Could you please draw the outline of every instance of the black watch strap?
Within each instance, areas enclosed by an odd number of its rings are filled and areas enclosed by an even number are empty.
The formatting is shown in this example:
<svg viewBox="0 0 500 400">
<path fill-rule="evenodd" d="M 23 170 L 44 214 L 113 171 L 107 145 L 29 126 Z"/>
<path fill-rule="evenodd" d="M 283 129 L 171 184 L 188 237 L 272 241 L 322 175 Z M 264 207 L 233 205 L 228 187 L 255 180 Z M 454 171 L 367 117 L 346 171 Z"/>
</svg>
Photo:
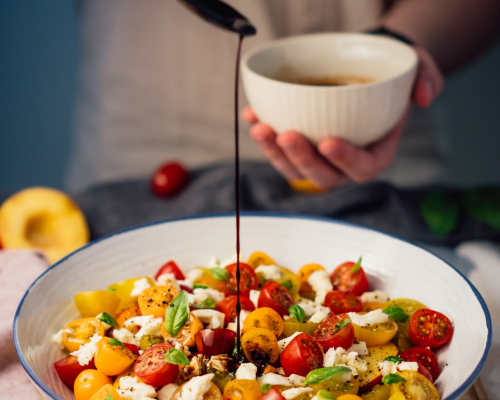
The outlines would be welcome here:
<svg viewBox="0 0 500 400">
<path fill-rule="evenodd" d="M 405 36 L 398 33 L 394 31 L 388 29 L 384 27 L 380 27 L 372 30 L 366 31 L 366 33 L 373 34 L 386 35 L 398 40 L 411 46 L 414 46 L 415 44 L 414 42 Z"/>
</svg>

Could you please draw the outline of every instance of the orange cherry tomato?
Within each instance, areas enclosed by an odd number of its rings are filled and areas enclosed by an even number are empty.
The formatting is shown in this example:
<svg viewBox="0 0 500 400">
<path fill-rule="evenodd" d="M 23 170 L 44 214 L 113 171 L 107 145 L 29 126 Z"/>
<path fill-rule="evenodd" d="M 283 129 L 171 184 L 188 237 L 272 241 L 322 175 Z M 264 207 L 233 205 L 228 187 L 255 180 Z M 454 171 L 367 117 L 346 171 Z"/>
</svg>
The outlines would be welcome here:
<svg viewBox="0 0 500 400">
<path fill-rule="evenodd" d="M 108 338 L 104 338 L 98 343 L 98 347 L 94 361 L 97 369 L 108 376 L 116 376 L 126 371 L 135 361 L 135 356 L 124 344 L 113 344 L 113 339 Z"/>
<path fill-rule="evenodd" d="M 410 340 L 417 346 L 435 348 L 441 346 L 450 341 L 453 335 L 454 328 L 449 319 L 441 313 L 428 309 L 419 309 L 411 317 L 408 331 Z"/>
<path fill-rule="evenodd" d="M 167 343 L 163 343 L 151 347 L 144 351 L 138 359 L 134 367 L 134 371 L 138 378 L 142 380 L 145 383 L 157 387 L 167 385 L 176 381 L 179 375 L 179 366 L 165 361 L 165 355 L 172 346 Z"/>
<path fill-rule="evenodd" d="M 307 334 L 303 333 L 294 337 L 281 353 L 281 365 L 287 376 L 294 374 L 305 376 L 311 371 L 323 367 L 323 352 L 321 347 L 314 338 Z"/>
<path fill-rule="evenodd" d="M 120 327 L 121 328 L 125 328 L 135 334 L 139 331 L 140 327 L 137 326 L 125 327 L 125 321 L 129 319 L 137 316 L 141 316 L 142 314 L 138 305 L 136 305 L 126 309 L 117 317 L 116 321 Z"/>
<path fill-rule="evenodd" d="M 151 286 L 143 291 L 138 298 L 138 304 L 142 315 L 152 315 L 156 318 L 164 318 L 166 309 L 170 303 L 174 300 L 178 293 L 173 287 L 165 286 Z"/>
<path fill-rule="evenodd" d="M 90 338 L 96 333 L 101 336 L 104 336 L 104 328 L 102 323 L 95 318 L 81 318 L 68 323 L 64 328 L 62 335 L 62 340 L 65 347 L 71 352 L 78 350 L 81 345 L 90 342 Z"/>
<path fill-rule="evenodd" d="M 251 266 L 254 269 L 261 265 L 276 265 L 275 261 L 265 253 L 263 252 L 257 251 L 253 253 L 252 253 L 249 259 L 247 264 Z"/>
<path fill-rule="evenodd" d="M 294 300 L 292 296 L 288 290 L 282 285 L 275 281 L 268 281 L 263 287 L 260 293 L 258 300 L 258 308 L 267 307 L 272 309 L 282 316 L 289 314 L 288 308 L 294 304 Z"/>
<path fill-rule="evenodd" d="M 227 324 L 236 320 L 236 314 L 237 295 L 232 295 L 226 297 L 219 302 L 216 307 L 216 310 L 225 314 L 225 323 Z M 253 302 L 249 298 L 244 296 L 240 296 L 240 302 L 242 310 L 251 311 L 255 311 L 255 306 Z"/>
<path fill-rule="evenodd" d="M 344 292 L 350 292 L 357 296 L 359 296 L 369 290 L 368 282 L 363 268 L 361 267 L 355 272 L 352 271 L 355 264 L 354 262 L 345 262 L 336 268 L 331 275 L 330 279 L 331 279 L 334 289 Z"/>
<path fill-rule="evenodd" d="M 325 270 L 325 268 L 318 264 L 306 264 L 299 270 L 298 275 L 300 282 L 300 289 L 299 293 L 306 298 L 310 298 L 314 299 L 315 293 L 311 286 L 309 285 L 308 280 L 311 274 L 316 271 L 321 270 Z"/>
<path fill-rule="evenodd" d="M 333 313 L 338 314 L 352 312 L 360 312 L 362 309 L 362 303 L 359 297 L 353 294 L 348 292 L 335 291 L 331 291 L 326 294 L 325 300 L 325 304 Z"/>
<path fill-rule="evenodd" d="M 250 292 L 250 290 L 254 290 L 258 288 L 258 279 L 256 274 L 252 267 L 247 264 L 240 262 L 240 295 L 248 297 Z M 222 282 L 222 291 L 228 296 L 237 294 L 237 284 L 236 273 L 237 267 L 236 263 L 230 265 L 225 268 L 229 275 L 229 280 Z"/>
<path fill-rule="evenodd" d="M 203 330 L 203 324 L 193 313 L 189 313 L 189 318 L 181 329 L 176 336 L 172 337 L 168 331 L 166 330 L 165 323 L 162 323 L 161 328 L 161 333 L 166 342 L 174 345 L 179 342 L 181 345 L 191 347 L 196 344 L 196 337 L 197 333 Z"/>
<path fill-rule="evenodd" d="M 110 398 L 109 396 L 111 395 L 113 400 L 115 400 L 113 399 L 119 400 L 120 398 L 119 394 L 113 386 L 109 384 L 102 386 L 93 396 L 92 396 L 90 400 L 106 400 Z"/>
<path fill-rule="evenodd" d="M 243 379 L 239 380 L 235 380 L 228 382 L 224 388 L 223 395 L 224 399 L 239 400 L 260 400 L 261 396 L 260 385 L 254 380 L 250 380 Z"/>
<path fill-rule="evenodd" d="M 58 375 L 63 382 L 69 387 L 73 390 L 74 383 L 78 375 L 83 371 L 89 369 L 95 369 L 94 358 L 87 365 L 81 366 L 78 361 L 78 358 L 70 355 L 54 363 L 54 367 Z"/>
<path fill-rule="evenodd" d="M 93 395 L 97 392 L 104 386 L 113 383 L 112 379 L 107 376 L 101 372 L 97 370 L 88 369 L 80 373 L 76 379 L 74 385 L 74 392 L 76 400 L 90 400 Z"/>
<path fill-rule="evenodd" d="M 341 347 L 344 349 L 349 349 L 354 342 L 355 335 L 352 322 L 345 323 L 344 321 L 350 317 L 346 314 L 340 314 L 336 315 L 331 312 L 326 319 L 320 324 L 314 333 L 314 337 L 324 350 L 334 347 L 334 348 Z"/>
<path fill-rule="evenodd" d="M 270 308 L 266 307 L 262 307 L 257 309 L 249 314 L 246 318 L 243 323 L 243 328 L 242 333 L 246 333 L 253 329 L 258 328 L 263 328 L 267 329 L 273 333 L 277 338 L 282 334 L 284 326 L 283 320 L 277 312 Z"/>
<path fill-rule="evenodd" d="M 241 345 L 246 358 L 251 362 L 258 366 L 274 363 L 280 355 L 276 337 L 272 332 L 267 329 L 259 328 L 255 328 L 245 333 L 241 338 Z"/>
</svg>

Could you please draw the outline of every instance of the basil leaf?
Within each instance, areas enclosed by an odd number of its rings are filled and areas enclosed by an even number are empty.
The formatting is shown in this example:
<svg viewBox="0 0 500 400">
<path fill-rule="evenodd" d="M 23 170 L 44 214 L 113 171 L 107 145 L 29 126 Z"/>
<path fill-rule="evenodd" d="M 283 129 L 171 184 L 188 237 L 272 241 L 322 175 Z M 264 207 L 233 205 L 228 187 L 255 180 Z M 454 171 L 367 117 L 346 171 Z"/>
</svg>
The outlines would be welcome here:
<svg viewBox="0 0 500 400">
<path fill-rule="evenodd" d="M 105 323 L 106 324 L 118 329 L 119 327 L 118 323 L 116 321 L 111 315 L 106 312 L 104 312 L 100 314 L 97 319 Z"/>
<path fill-rule="evenodd" d="M 353 274 L 357 273 L 361 267 L 362 257 L 360 256 L 357 262 L 351 269 L 350 273 Z"/>
<path fill-rule="evenodd" d="M 288 280 L 281 282 L 277 282 L 279 283 L 283 286 L 288 290 L 290 290 L 292 287 L 292 283 Z"/>
<path fill-rule="evenodd" d="M 261 393 L 263 394 L 267 394 L 268 390 L 271 388 L 271 384 L 263 384 L 260 388 Z"/>
<path fill-rule="evenodd" d="M 176 336 L 177 334 L 187 321 L 189 317 L 189 304 L 187 294 L 185 291 L 181 291 L 177 297 L 170 303 L 166 310 L 165 315 L 165 326 L 168 333 L 172 336 Z"/>
<path fill-rule="evenodd" d="M 116 291 L 116 288 L 111 288 L 107 289 L 109 291 L 107 292 L 111 292 L 111 293 Z M 112 396 L 111 394 L 110 396 Z"/>
<path fill-rule="evenodd" d="M 327 367 L 314 370 L 310 371 L 307 375 L 305 380 L 302 386 L 317 384 L 333 377 L 337 375 L 345 373 L 352 372 L 351 369 L 346 367 L 333 366 L 331 367 Z"/>
<path fill-rule="evenodd" d="M 331 395 L 328 391 L 324 390 L 319 390 L 316 394 L 317 398 L 323 400 L 336 400 L 336 398 Z"/>
<path fill-rule="evenodd" d="M 395 356 L 389 356 L 385 358 L 384 361 L 388 361 L 393 363 L 397 363 L 403 360 L 401 357 Z"/>
<path fill-rule="evenodd" d="M 300 324 L 305 318 L 305 311 L 298 305 L 291 305 L 288 310 L 291 316 L 292 315 Z"/>
<path fill-rule="evenodd" d="M 104 399 L 107 400 L 113 400 L 113 394 L 111 394 L 109 395 Z"/>
<path fill-rule="evenodd" d="M 216 304 L 214 300 L 210 298 L 205 299 L 205 300 L 198 304 L 190 304 L 194 307 L 200 309 L 214 309 L 216 306 Z"/>
<path fill-rule="evenodd" d="M 193 289 L 207 289 L 210 287 L 205 285 L 199 284 L 195 284 L 197 283 L 193 284 Z"/>
<path fill-rule="evenodd" d="M 443 190 L 435 190 L 427 193 L 422 199 L 419 206 L 420 213 L 424 220 L 425 224 L 429 230 L 437 236 L 441 237 L 445 237 L 454 230 L 458 223 L 460 207 L 459 202 Z"/>
<path fill-rule="evenodd" d="M 346 319 L 336 324 L 336 328 L 340 330 L 346 326 L 347 324 L 351 322 L 351 320 L 350 318 L 346 318 Z"/>
<path fill-rule="evenodd" d="M 410 318 L 409 317 L 401 307 L 393 306 L 389 307 L 388 307 L 382 312 L 386 314 L 391 318 L 399 322 L 403 322 L 408 320 Z"/>
<path fill-rule="evenodd" d="M 107 341 L 109 345 L 116 346 L 120 345 L 123 349 L 125 347 L 123 343 L 119 340 L 114 338 L 111 338 Z"/>
<path fill-rule="evenodd" d="M 385 375 L 382 379 L 382 382 L 387 385 L 388 385 L 396 383 L 405 382 L 405 379 L 402 377 L 398 375 L 394 374 L 387 374 L 389 375 Z"/>
<path fill-rule="evenodd" d="M 482 187 L 467 191 L 463 194 L 462 199 L 465 210 L 475 219 L 497 230 L 500 230 L 500 188 L 496 187 Z"/>
<path fill-rule="evenodd" d="M 169 363 L 171 364 L 180 365 L 190 365 L 190 362 L 186 355 L 181 351 L 177 349 L 171 347 L 165 355 L 164 360 Z"/>
<path fill-rule="evenodd" d="M 211 268 L 210 271 L 215 279 L 219 281 L 226 281 L 229 279 L 229 275 L 225 268 L 215 267 L 213 268 Z"/>
</svg>

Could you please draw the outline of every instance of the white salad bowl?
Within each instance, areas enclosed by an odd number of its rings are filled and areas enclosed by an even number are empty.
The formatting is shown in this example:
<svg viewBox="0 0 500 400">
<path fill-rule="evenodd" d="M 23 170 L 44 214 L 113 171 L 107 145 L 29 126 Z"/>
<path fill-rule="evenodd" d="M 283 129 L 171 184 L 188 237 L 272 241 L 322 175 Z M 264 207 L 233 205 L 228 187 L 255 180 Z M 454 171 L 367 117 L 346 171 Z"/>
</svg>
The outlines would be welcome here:
<svg viewBox="0 0 500 400">
<path fill-rule="evenodd" d="M 241 220 L 241 254 L 243 260 L 256 250 L 265 251 L 279 264 L 296 271 L 306 263 L 320 263 L 330 272 L 342 262 L 363 257 L 363 267 L 367 273 L 371 289 L 380 289 L 388 292 L 393 299 L 403 297 L 415 299 L 448 316 L 454 325 L 454 336 L 450 343 L 438 351 L 438 359 L 442 372 L 435 384 L 442 398 L 447 400 L 458 399 L 476 379 L 487 357 L 491 340 L 491 322 L 485 302 L 472 284 L 454 268 L 428 251 L 402 240 L 362 227 L 324 218 L 279 214 L 245 213 Z M 227 258 L 235 253 L 235 215 L 213 215 L 179 219 L 155 223 L 121 232 L 93 242 L 73 253 L 48 269 L 29 288 L 21 301 L 14 320 L 14 342 L 21 362 L 33 383 L 46 399 L 74 399 L 72 392 L 60 381 L 53 367 L 53 363 L 66 355 L 51 340 L 51 336 L 67 323 L 79 316 L 72 297 L 80 291 L 102 289 L 117 281 L 138 276 L 153 275 L 164 262 L 173 258 L 186 272 L 196 266 L 205 265 L 212 255 Z"/>
</svg>

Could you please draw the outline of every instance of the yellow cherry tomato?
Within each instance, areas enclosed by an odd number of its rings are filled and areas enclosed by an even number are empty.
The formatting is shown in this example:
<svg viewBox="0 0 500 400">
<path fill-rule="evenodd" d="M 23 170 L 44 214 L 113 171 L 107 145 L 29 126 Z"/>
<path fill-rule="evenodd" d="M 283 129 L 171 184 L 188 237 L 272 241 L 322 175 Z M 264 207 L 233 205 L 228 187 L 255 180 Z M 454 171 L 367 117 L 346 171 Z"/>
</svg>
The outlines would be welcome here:
<svg viewBox="0 0 500 400">
<path fill-rule="evenodd" d="M 90 399 L 91 400 L 107 400 L 111 394 L 113 400 L 119 400 L 120 398 L 119 394 L 118 393 L 114 387 L 110 384 L 106 384 L 97 391 Z"/>
<path fill-rule="evenodd" d="M 90 400 L 94 394 L 96 394 L 103 386 L 112 384 L 112 379 L 107 376 L 98 370 L 89 369 L 81 372 L 77 377 L 74 384 L 74 392 L 76 400 Z"/>
<path fill-rule="evenodd" d="M 204 328 L 202 322 L 193 313 L 189 313 L 189 318 L 185 324 L 177 334 L 176 336 L 172 337 L 166 329 L 165 323 L 162 323 L 161 328 L 161 333 L 166 342 L 175 345 L 176 343 L 180 343 L 184 346 L 193 347 L 196 343 L 196 334 Z"/>
<path fill-rule="evenodd" d="M 125 327 L 125 321 L 133 317 L 140 316 L 142 315 L 140 309 L 138 305 L 137 305 L 130 307 L 121 312 L 119 316 L 116 319 L 116 321 L 120 327 L 121 328 L 125 328 L 134 334 L 138 332 L 140 328 L 137 326 L 133 326 Z"/>
<path fill-rule="evenodd" d="M 311 274 L 316 271 L 321 270 L 325 270 L 325 268 L 318 264 L 308 264 L 301 267 L 297 275 L 299 279 L 300 284 L 300 288 L 299 293 L 303 296 L 310 299 L 315 299 L 315 292 L 312 288 L 307 281 Z"/>
<path fill-rule="evenodd" d="M 344 395 L 355 395 L 358 391 L 359 387 L 359 383 L 354 379 L 349 380 L 351 381 L 343 382 L 335 379 L 335 378 L 331 378 L 319 383 L 307 386 L 314 390 L 311 394 L 315 394 L 322 389 L 326 391 L 335 398 L 338 398 Z"/>
<path fill-rule="evenodd" d="M 259 400 L 262 394 L 260 390 L 260 385 L 254 380 L 250 380 L 243 379 L 239 380 L 234 380 L 230 382 L 226 385 L 224 389 L 223 396 L 225 399 L 238 400 Z"/>
<path fill-rule="evenodd" d="M 205 400 L 223 400 L 223 397 L 221 392 L 219 388 L 213 383 L 211 383 L 209 390 L 203 395 L 202 399 Z M 187 382 L 177 388 L 170 398 L 170 400 L 179 400 L 182 398 L 187 398 L 186 393 L 182 393 L 184 386 Z"/>
<path fill-rule="evenodd" d="M 143 278 L 144 277 L 138 277 L 120 281 L 113 284 L 108 287 L 108 291 L 111 291 L 120 298 L 119 312 L 135 305 L 137 305 L 137 296 L 131 296 L 131 292 L 133 291 L 135 282 Z M 145 277 L 151 285 L 154 285 L 154 281 L 149 277 Z"/>
<path fill-rule="evenodd" d="M 284 325 L 283 320 L 279 314 L 271 308 L 267 307 L 261 307 L 251 312 L 244 320 L 242 334 L 246 333 L 253 329 L 258 328 L 264 328 L 270 331 L 277 337 L 278 337 L 282 334 Z"/>
<path fill-rule="evenodd" d="M 285 286 L 295 299 L 298 296 L 301 285 L 300 281 L 297 275 L 290 270 L 284 267 L 279 267 L 281 274 L 282 278 L 276 281 Z"/>
<path fill-rule="evenodd" d="M 390 396 L 390 388 L 388 385 L 382 384 L 378 384 L 374 386 L 367 392 L 363 393 L 361 397 L 362 397 L 363 400 L 388 400 Z"/>
<path fill-rule="evenodd" d="M 246 358 L 251 362 L 259 366 L 266 364 L 273 364 L 278 358 L 280 353 L 276 337 L 270 330 L 261 328 L 254 328 L 244 334 L 241 338 L 241 345 Z"/>
<path fill-rule="evenodd" d="M 196 284 L 207 286 L 213 289 L 220 290 L 223 283 L 214 278 L 213 274 L 212 276 L 211 268 L 199 267 L 195 268 L 201 270 L 203 274 L 201 278 L 197 281 L 192 283 L 198 283 Z"/>
<path fill-rule="evenodd" d="M 120 298 L 115 293 L 104 290 L 98 290 L 94 291 L 88 291 L 79 293 L 74 296 L 75 304 L 83 318 L 90 317 L 95 317 L 101 313 L 106 312 L 113 316 L 116 314 L 120 303 Z"/>
<path fill-rule="evenodd" d="M 357 357 L 363 360 L 367 363 L 367 370 L 364 372 L 359 374 L 357 379 L 361 388 L 369 384 L 374 380 L 379 378 L 380 372 L 378 369 L 378 363 L 383 362 L 386 357 L 398 355 L 398 348 L 392 343 L 391 342 L 378 346 L 368 347 L 368 355 L 361 355 Z"/>
<path fill-rule="evenodd" d="M 421 374 L 415 371 L 409 370 L 405 370 L 397 373 L 397 374 L 406 380 L 403 382 L 397 383 L 390 385 L 390 392 L 391 396 L 388 400 L 438 400 L 440 399 L 438 391 L 431 381 L 430 381 Z"/>
<path fill-rule="evenodd" d="M 356 341 L 365 342 L 367 346 L 375 346 L 387 343 L 394 337 L 398 329 L 398 325 L 390 319 L 389 321 L 382 323 L 374 324 L 369 326 L 365 326 L 361 327 L 353 323 L 354 330 Z"/>
<path fill-rule="evenodd" d="M 361 397 L 354 394 L 344 394 L 346 395 L 342 395 L 338 397 L 337 396 L 337 400 L 364 400 Z"/>
<path fill-rule="evenodd" d="M 254 269 L 261 265 L 276 265 L 275 261 L 265 253 L 263 252 L 257 251 L 253 253 L 252 253 L 248 260 L 247 264 L 251 266 Z"/>
<path fill-rule="evenodd" d="M 117 339 L 103 338 L 98 344 L 98 348 L 94 360 L 97 370 L 109 376 L 115 376 L 124 372 L 135 362 L 135 355 L 121 343 L 117 344 L 112 343 Z"/>
<path fill-rule="evenodd" d="M 152 315 L 156 318 L 164 318 L 166 309 L 170 303 L 174 300 L 178 293 L 173 287 L 167 286 L 151 286 L 143 291 L 138 298 L 138 305 L 143 316 Z"/>
<path fill-rule="evenodd" d="M 65 347 L 71 352 L 78 350 L 81 345 L 90 342 L 90 338 L 96 333 L 101 336 L 104 336 L 104 328 L 102 323 L 95 318 L 81 318 L 68 323 L 64 328 L 62 335 L 62 340 Z"/>
<path fill-rule="evenodd" d="M 312 336 L 319 325 L 318 323 L 306 322 L 299 323 L 296 319 L 291 319 L 284 321 L 283 336 L 288 337 L 292 335 L 296 332 L 303 332 L 308 334 Z"/>
</svg>

